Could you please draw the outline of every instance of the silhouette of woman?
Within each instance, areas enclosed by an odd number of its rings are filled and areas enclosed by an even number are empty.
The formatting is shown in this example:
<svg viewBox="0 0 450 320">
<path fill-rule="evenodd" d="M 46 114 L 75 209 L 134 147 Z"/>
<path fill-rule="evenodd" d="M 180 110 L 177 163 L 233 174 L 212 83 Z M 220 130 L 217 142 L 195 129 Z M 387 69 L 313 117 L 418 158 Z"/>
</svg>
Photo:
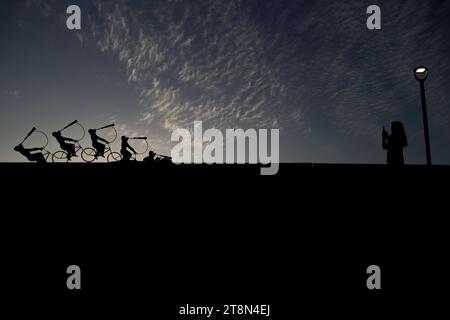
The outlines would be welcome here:
<svg viewBox="0 0 450 320">
<path fill-rule="evenodd" d="M 152 164 L 155 163 L 155 158 L 156 154 L 152 151 L 150 151 L 148 157 L 144 158 L 143 161 L 144 162 L 148 164 Z"/>
<path fill-rule="evenodd" d="M 127 150 L 130 149 L 135 155 L 136 153 L 136 151 L 130 146 L 128 142 L 129 138 L 125 136 L 122 136 L 121 139 L 121 148 L 120 152 L 123 158 L 123 161 L 128 161 L 131 159 L 132 155 L 130 151 Z"/>
<path fill-rule="evenodd" d="M 401 121 L 392 122 L 391 129 L 391 134 L 389 134 L 383 126 L 382 139 L 382 144 L 383 150 L 387 150 L 387 165 L 403 165 L 404 163 L 403 149 L 408 146 L 407 138 L 405 130 L 403 125 Z"/>
<path fill-rule="evenodd" d="M 76 152 L 76 148 L 74 143 L 77 143 L 78 141 L 74 139 L 65 137 L 63 136 L 62 135 L 61 131 L 56 131 L 51 134 L 55 137 L 59 144 L 61 149 L 65 151 L 67 154 L 69 161 L 71 157 L 77 157 Z M 70 142 L 72 143 L 67 143 Z"/>
<path fill-rule="evenodd" d="M 109 144 L 109 142 L 105 139 L 102 138 L 97 135 L 97 130 L 95 129 L 89 129 L 88 132 L 90 135 L 92 143 L 93 148 L 95 148 L 96 152 L 95 158 L 99 157 L 97 156 L 104 157 L 104 154 L 106 146 L 104 145 L 107 144 Z M 104 144 L 100 142 L 104 142 L 105 144 Z"/>
<path fill-rule="evenodd" d="M 34 162 L 40 163 L 44 163 L 47 161 L 46 160 L 42 152 L 35 152 L 44 150 L 44 148 L 35 148 L 27 149 L 21 144 L 17 145 L 19 146 L 14 147 L 14 151 L 18 152 L 28 159 L 29 161 Z"/>
</svg>

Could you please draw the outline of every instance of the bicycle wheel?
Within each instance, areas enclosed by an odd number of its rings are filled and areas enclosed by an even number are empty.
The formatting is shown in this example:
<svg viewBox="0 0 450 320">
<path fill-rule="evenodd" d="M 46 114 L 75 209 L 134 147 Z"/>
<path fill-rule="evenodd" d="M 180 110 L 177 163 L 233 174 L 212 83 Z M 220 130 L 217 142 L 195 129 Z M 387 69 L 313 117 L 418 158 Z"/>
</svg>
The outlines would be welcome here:
<svg viewBox="0 0 450 320">
<path fill-rule="evenodd" d="M 97 153 L 95 149 L 91 148 L 86 148 L 82 150 L 81 156 L 82 158 L 85 162 L 90 163 L 96 160 L 96 155 Z"/>
<path fill-rule="evenodd" d="M 52 157 L 52 161 L 55 163 L 67 163 L 68 161 L 67 153 L 64 151 L 58 151 L 54 153 Z"/>
<path fill-rule="evenodd" d="M 122 160 L 122 157 L 120 153 L 116 152 L 112 152 L 108 155 L 107 160 L 110 163 L 117 162 Z"/>
</svg>

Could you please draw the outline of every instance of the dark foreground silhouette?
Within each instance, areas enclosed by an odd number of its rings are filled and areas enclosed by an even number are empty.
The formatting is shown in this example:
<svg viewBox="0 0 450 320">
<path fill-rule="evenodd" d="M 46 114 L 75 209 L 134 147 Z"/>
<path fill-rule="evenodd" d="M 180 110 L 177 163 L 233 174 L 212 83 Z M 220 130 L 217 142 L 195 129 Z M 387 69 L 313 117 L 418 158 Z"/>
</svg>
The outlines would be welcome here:
<svg viewBox="0 0 450 320">
<path fill-rule="evenodd" d="M 403 125 L 401 121 L 394 121 L 391 126 L 391 133 L 390 135 L 383 126 L 382 139 L 382 148 L 387 151 L 387 164 L 395 166 L 404 165 L 405 162 L 403 153 L 403 149 L 408 146 L 406 132 Z"/>
<path fill-rule="evenodd" d="M 95 157 L 96 160 L 99 157 L 104 157 L 106 146 L 106 145 L 110 143 L 105 139 L 101 137 L 97 134 L 97 129 L 89 129 L 88 132 L 90 136 L 93 148 L 94 148 L 96 152 Z"/>
<path fill-rule="evenodd" d="M 176 306 L 192 301 L 211 301 L 220 305 L 234 299 L 250 303 L 271 303 L 275 311 L 273 319 L 298 319 L 299 303 L 303 312 L 318 314 L 325 304 L 333 311 L 323 318 L 331 318 L 346 305 L 353 311 L 355 305 L 370 311 L 384 307 L 390 312 L 401 297 L 407 301 L 406 306 L 423 304 L 422 296 L 443 298 L 438 291 L 449 268 L 446 253 L 448 237 L 445 209 L 448 190 L 437 183 L 449 181 L 449 166 L 403 166 L 398 168 L 382 165 L 341 165 L 281 164 L 278 175 L 262 178 L 258 166 L 217 166 L 199 165 L 163 167 L 131 162 L 125 163 L 0 164 L 5 208 L 20 208 L 20 212 L 5 209 L 3 239 L 2 266 L 8 268 L 1 286 L 21 297 L 19 307 L 23 307 L 23 293 L 30 295 L 38 306 L 46 304 L 90 312 L 101 302 L 96 314 L 117 313 L 118 307 L 126 317 L 133 311 L 137 316 L 148 313 L 161 315 L 160 319 L 175 318 Z M 82 289 L 79 293 L 66 290 L 67 265 L 78 264 L 82 271 Z M 382 271 L 382 292 L 369 292 L 366 287 L 367 266 L 378 264 Z M 30 284 L 30 267 L 35 276 Z M 405 314 L 402 304 L 397 314 Z M 360 312 L 353 318 L 361 319 Z"/>
</svg>

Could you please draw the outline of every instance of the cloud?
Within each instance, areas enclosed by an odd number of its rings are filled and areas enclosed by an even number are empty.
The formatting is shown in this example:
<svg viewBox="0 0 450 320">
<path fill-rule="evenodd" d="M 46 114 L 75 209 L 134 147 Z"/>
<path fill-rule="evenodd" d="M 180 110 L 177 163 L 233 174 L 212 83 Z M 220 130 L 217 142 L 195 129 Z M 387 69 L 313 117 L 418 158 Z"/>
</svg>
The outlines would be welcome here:
<svg viewBox="0 0 450 320">
<path fill-rule="evenodd" d="M 180 0 L 142 1 L 119 0 L 112 2 L 90 1 L 95 11 L 89 12 L 83 23 L 87 23 L 79 37 L 81 43 L 95 44 L 105 55 L 113 56 L 127 69 L 128 81 L 138 90 L 138 100 L 142 109 L 135 119 L 148 127 L 159 127 L 167 131 L 182 127 L 190 128 L 195 120 L 203 120 L 205 126 L 219 128 L 249 127 L 294 129 L 310 135 L 322 132 L 315 127 L 371 141 L 379 140 L 379 128 L 393 120 L 405 120 L 412 136 L 421 130 L 416 114 L 420 103 L 417 84 L 411 75 L 415 65 L 428 64 L 432 71 L 429 83 L 430 122 L 433 128 L 450 137 L 450 119 L 447 104 L 450 98 L 448 89 L 450 66 L 447 61 L 450 51 L 448 42 L 449 24 L 445 22 L 450 10 L 450 2 L 407 2 L 399 0 L 381 0 L 377 3 L 382 9 L 382 31 L 369 31 L 366 27 L 366 4 L 360 2 L 330 1 L 320 0 L 307 2 L 283 0 L 262 1 L 256 0 L 216 0 L 189 2 Z"/>
<path fill-rule="evenodd" d="M 52 13 L 52 7 L 55 3 L 55 1 L 53 0 L 27 0 L 25 3 L 25 7 L 29 9 L 31 8 L 32 9 L 37 8 L 41 13 L 44 17 L 49 17 Z"/>
<path fill-rule="evenodd" d="M 213 127 L 293 127 L 308 130 L 312 125 L 305 125 L 309 115 L 318 113 L 345 133 L 371 137 L 378 136 L 378 128 L 387 121 L 407 116 L 412 105 L 417 103 L 410 71 L 419 62 L 430 62 L 448 69 L 443 55 L 446 32 L 437 30 L 429 39 L 425 36 L 432 27 L 427 19 L 432 13 L 432 7 L 426 3 L 413 4 L 400 1 L 382 1 L 383 15 L 383 30 L 377 33 L 366 30 L 365 4 L 351 5 L 341 2 L 318 1 L 307 5 L 292 1 L 228 1 L 216 0 L 192 4 L 175 0 L 136 4 L 130 1 L 98 4 L 100 22 L 96 22 L 93 27 L 96 43 L 103 52 L 114 55 L 127 67 L 129 80 L 139 88 L 143 110 L 141 119 L 147 123 L 160 124 L 166 129 L 191 126 L 194 120 L 202 120 Z M 443 117 L 442 107 L 437 106 L 430 118 L 436 126 L 449 126 L 448 117 Z M 442 96 L 434 99 L 444 100 Z"/>
<path fill-rule="evenodd" d="M 93 26 L 93 35 L 101 51 L 115 55 L 128 69 L 128 80 L 140 89 L 139 101 L 143 108 L 141 120 L 148 123 L 159 124 L 166 129 L 191 126 L 194 120 L 201 120 L 211 126 L 220 128 L 235 127 L 285 127 L 302 125 L 302 99 L 296 94 L 298 89 L 286 72 L 295 61 L 292 56 L 293 48 L 286 40 L 275 41 L 260 29 L 251 12 L 242 11 L 243 1 L 210 1 L 195 5 L 174 1 L 135 5 L 130 2 L 122 1 L 114 4 L 99 4 L 98 9 L 101 20 Z M 285 53 L 281 50 L 287 46 Z"/>
</svg>

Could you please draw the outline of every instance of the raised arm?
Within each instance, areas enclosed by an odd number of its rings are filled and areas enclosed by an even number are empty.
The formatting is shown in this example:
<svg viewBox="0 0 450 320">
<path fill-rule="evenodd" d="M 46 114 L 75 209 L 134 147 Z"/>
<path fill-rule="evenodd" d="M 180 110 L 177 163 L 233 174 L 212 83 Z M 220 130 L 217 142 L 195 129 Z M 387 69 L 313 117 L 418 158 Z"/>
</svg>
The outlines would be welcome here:
<svg viewBox="0 0 450 320">
<path fill-rule="evenodd" d="M 128 143 L 128 148 L 134 152 L 136 155 L 136 152 L 134 148 L 132 148 Z"/>
<path fill-rule="evenodd" d="M 387 150 L 388 148 L 388 138 L 384 136 L 383 137 L 382 146 L 383 150 Z"/>
<path fill-rule="evenodd" d="M 65 141 L 74 142 L 74 143 L 79 142 L 77 140 L 70 138 L 63 137 L 63 138 Z"/>
<path fill-rule="evenodd" d="M 386 131 L 384 127 L 383 126 L 382 137 L 382 146 L 383 150 L 387 150 L 388 148 L 388 143 L 389 135 L 387 131 Z"/>
<path fill-rule="evenodd" d="M 109 144 L 109 140 L 108 142 L 107 140 L 100 137 L 98 137 L 98 140 L 103 142 L 107 144 Z"/>
</svg>

